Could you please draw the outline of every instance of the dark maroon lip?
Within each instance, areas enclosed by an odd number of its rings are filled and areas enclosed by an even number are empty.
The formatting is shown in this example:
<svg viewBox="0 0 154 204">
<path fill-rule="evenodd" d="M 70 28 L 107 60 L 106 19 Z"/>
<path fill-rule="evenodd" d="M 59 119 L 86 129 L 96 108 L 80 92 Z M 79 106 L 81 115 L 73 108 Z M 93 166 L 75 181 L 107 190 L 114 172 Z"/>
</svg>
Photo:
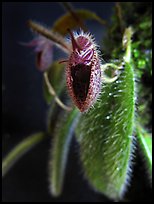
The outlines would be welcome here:
<svg viewBox="0 0 154 204">
<path fill-rule="evenodd" d="M 90 82 L 91 71 L 91 67 L 84 64 L 79 64 L 75 66 L 72 66 L 71 69 L 71 75 L 73 80 L 72 84 L 73 90 L 75 97 L 78 102 L 84 102 L 86 100 L 89 88 Z"/>
</svg>

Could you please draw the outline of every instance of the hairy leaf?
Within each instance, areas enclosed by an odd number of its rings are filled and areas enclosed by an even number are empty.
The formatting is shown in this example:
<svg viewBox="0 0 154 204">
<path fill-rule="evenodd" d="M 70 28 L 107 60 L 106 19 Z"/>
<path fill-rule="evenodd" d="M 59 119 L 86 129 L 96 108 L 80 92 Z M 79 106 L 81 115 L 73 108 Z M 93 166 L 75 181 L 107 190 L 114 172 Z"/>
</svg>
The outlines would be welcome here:
<svg viewBox="0 0 154 204">
<path fill-rule="evenodd" d="M 69 148 L 70 143 L 73 133 L 75 126 L 77 122 L 77 118 L 78 113 L 79 113 L 77 109 L 74 109 L 70 112 L 66 112 L 61 115 L 60 114 L 59 120 L 57 125 L 56 130 L 54 133 L 54 137 L 52 145 L 51 153 L 51 157 L 49 165 L 49 176 L 50 188 L 52 195 L 57 196 L 61 193 L 62 189 L 63 182 L 67 159 Z"/>
<path fill-rule="evenodd" d="M 129 175 L 131 172 L 131 162 L 132 142 L 133 138 L 132 135 L 133 131 L 134 115 L 134 81 L 133 68 L 131 64 L 126 63 L 123 71 L 118 79 L 114 83 L 110 84 L 103 85 L 101 94 L 95 106 L 88 112 L 81 117 L 77 132 L 77 139 L 80 144 L 80 148 L 81 160 L 85 174 L 91 185 L 98 191 L 103 193 L 109 197 L 115 199 L 119 199 L 123 194 L 126 188 L 126 185 L 129 181 Z"/>
</svg>

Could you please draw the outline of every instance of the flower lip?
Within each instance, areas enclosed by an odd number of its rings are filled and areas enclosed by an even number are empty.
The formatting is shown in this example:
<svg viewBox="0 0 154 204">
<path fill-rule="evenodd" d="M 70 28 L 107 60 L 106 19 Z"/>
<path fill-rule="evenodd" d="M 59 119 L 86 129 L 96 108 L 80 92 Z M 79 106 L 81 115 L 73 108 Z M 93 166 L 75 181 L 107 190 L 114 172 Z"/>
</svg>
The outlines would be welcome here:
<svg viewBox="0 0 154 204">
<path fill-rule="evenodd" d="M 73 81 L 73 85 L 72 83 L 74 95 L 76 96 L 76 100 L 80 102 L 84 102 L 86 99 L 89 88 L 90 80 L 91 70 L 90 66 L 88 66 L 84 64 L 78 64 L 78 65 L 71 67 L 71 74 Z"/>
</svg>

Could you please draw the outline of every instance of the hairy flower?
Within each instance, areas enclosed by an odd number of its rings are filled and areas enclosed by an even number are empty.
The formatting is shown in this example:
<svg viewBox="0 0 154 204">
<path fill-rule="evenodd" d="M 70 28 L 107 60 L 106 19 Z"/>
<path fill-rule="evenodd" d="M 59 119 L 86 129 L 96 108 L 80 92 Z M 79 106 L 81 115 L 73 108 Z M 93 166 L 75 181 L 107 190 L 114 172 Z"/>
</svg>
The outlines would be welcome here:
<svg viewBox="0 0 154 204">
<path fill-rule="evenodd" d="M 87 111 L 94 103 L 96 100 L 99 94 L 101 86 L 101 76 L 100 61 L 98 52 L 97 47 L 91 35 L 82 32 L 79 34 L 75 34 L 70 31 L 69 31 L 71 36 L 72 48 L 72 53 L 71 53 L 67 62 L 66 73 L 66 79 L 68 90 L 69 93 L 73 101 L 82 113 L 83 112 Z"/>
</svg>

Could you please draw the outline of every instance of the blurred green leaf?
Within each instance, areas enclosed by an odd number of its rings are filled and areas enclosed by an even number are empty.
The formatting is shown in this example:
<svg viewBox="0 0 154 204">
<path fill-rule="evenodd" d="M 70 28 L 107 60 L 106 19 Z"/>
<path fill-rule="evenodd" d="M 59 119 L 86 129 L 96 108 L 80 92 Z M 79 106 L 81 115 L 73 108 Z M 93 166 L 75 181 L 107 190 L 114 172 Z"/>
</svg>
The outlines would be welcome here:
<svg viewBox="0 0 154 204">
<path fill-rule="evenodd" d="M 56 129 L 53 134 L 54 134 L 54 138 L 52 142 L 51 157 L 49 165 L 49 175 L 50 189 L 53 196 L 57 196 L 61 193 L 62 189 L 63 182 L 64 178 L 64 173 L 65 171 L 68 154 L 69 149 L 71 140 L 76 123 L 77 125 L 77 120 L 79 112 L 77 109 L 74 109 L 70 112 L 63 112 L 59 117 L 59 118 Z"/>
<path fill-rule="evenodd" d="M 140 147 L 143 154 L 144 160 L 145 160 L 149 175 L 150 175 L 150 178 L 152 178 L 152 135 L 146 131 L 143 127 L 138 124 L 136 126 L 136 133 L 139 144 Z"/>
<path fill-rule="evenodd" d="M 132 138 L 134 118 L 134 105 L 135 101 L 134 90 L 134 76 L 132 64 L 126 63 L 123 71 L 118 79 L 114 83 L 110 84 L 103 84 L 101 95 L 96 104 L 92 109 L 85 114 L 83 114 L 80 120 L 77 131 L 77 139 L 80 144 L 80 152 L 82 164 L 84 169 L 85 175 L 92 186 L 98 191 L 104 194 L 113 199 L 119 199 L 122 195 L 126 188 L 129 177 L 131 166 L 131 162 L 132 142 L 133 138 Z"/>
<path fill-rule="evenodd" d="M 45 138 L 45 133 L 41 132 L 33 134 L 32 135 L 26 138 L 12 149 L 5 157 L 2 162 L 2 176 L 5 176 L 6 174 L 15 163 L 16 162 L 28 151 L 34 146 L 40 142 Z"/>
<path fill-rule="evenodd" d="M 78 21 L 74 18 L 72 16 L 70 13 L 68 13 L 66 14 L 61 17 L 54 23 L 53 28 L 52 26 L 53 31 L 59 32 L 61 35 L 65 35 L 69 32 L 67 30 L 68 28 L 71 29 L 75 29 L 79 27 L 80 25 Z M 100 23 L 104 25 L 105 24 L 107 23 L 95 13 L 88 10 L 76 10 L 74 11 L 81 20 L 95 20 Z"/>
</svg>

